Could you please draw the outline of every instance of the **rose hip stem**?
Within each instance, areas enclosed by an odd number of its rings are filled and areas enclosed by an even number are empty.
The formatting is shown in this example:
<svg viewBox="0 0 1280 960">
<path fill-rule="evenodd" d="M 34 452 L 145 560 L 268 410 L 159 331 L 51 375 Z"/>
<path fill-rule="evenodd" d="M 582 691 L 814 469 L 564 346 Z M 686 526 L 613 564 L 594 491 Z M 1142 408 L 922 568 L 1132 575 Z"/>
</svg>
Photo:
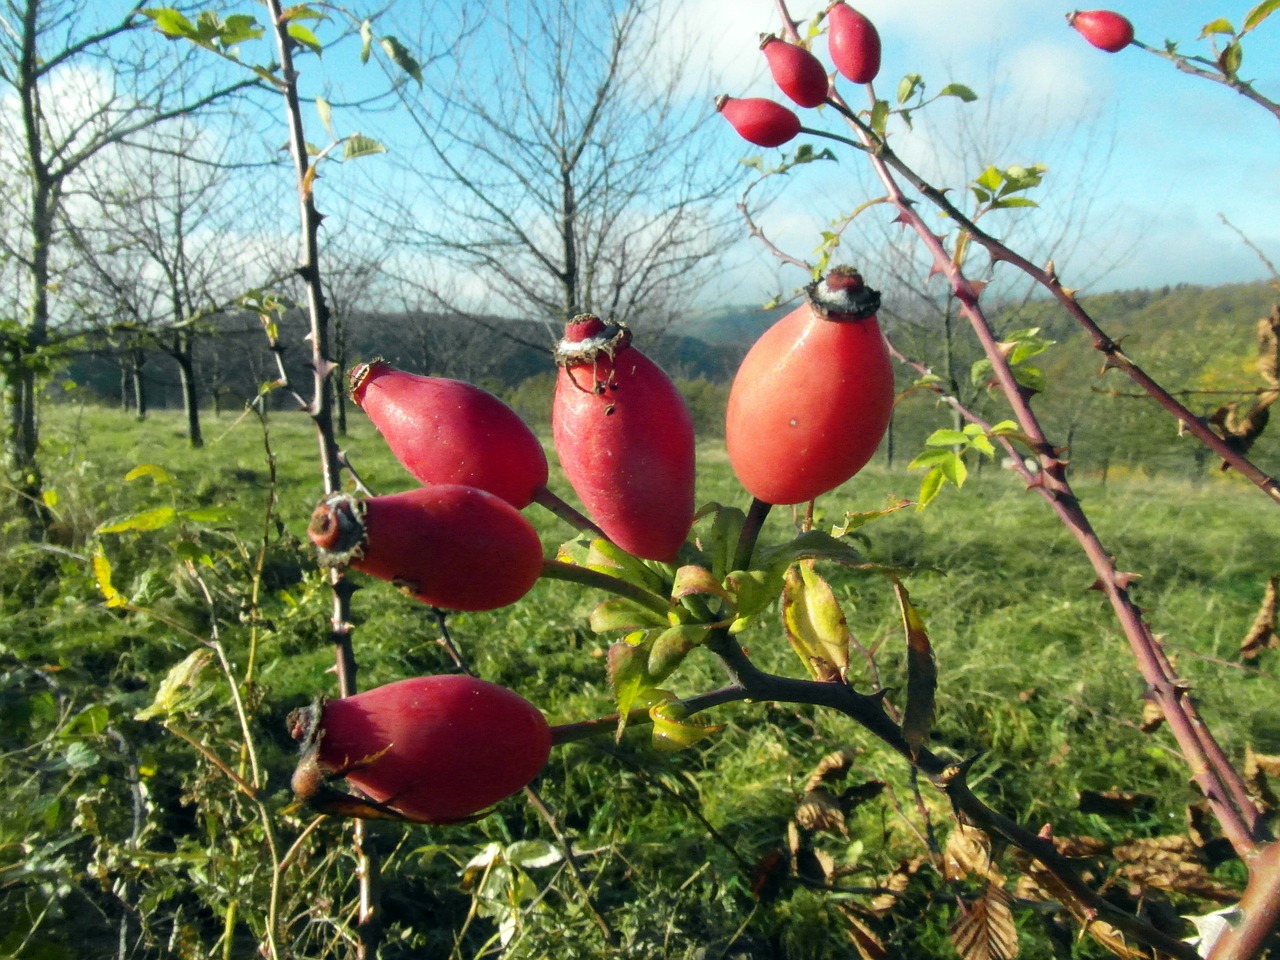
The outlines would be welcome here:
<svg viewBox="0 0 1280 960">
<path fill-rule="evenodd" d="M 544 485 L 535 491 L 533 502 L 543 507 L 572 526 L 581 531 L 603 539 L 608 539 L 601 529 L 588 518 Z"/>
</svg>

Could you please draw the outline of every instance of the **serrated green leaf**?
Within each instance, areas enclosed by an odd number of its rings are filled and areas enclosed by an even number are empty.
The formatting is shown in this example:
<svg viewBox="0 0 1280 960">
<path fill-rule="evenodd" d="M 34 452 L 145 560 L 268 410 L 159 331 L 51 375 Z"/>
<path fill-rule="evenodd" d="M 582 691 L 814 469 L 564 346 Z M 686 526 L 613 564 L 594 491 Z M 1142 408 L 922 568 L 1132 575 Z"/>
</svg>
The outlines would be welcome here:
<svg viewBox="0 0 1280 960">
<path fill-rule="evenodd" d="M 359 134 L 355 134 L 346 138 L 343 144 L 343 160 L 351 160 L 387 152 L 385 145 L 376 139 Z"/>
<path fill-rule="evenodd" d="M 96 532 L 102 534 L 130 531 L 147 531 L 161 529 L 176 520 L 177 512 L 172 506 L 154 508 L 137 513 L 110 524 L 100 526 Z"/>
<path fill-rule="evenodd" d="M 695 565 L 686 565 L 677 569 L 670 596 L 675 599 L 698 595 L 713 596 L 730 602 L 734 599 L 731 594 L 713 574 L 709 569 Z"/>
<path fill-rule="evenodd" d="M 367 18 L 361 21 L 359 32 L 361 41 L 360 60 L 361 64 L 367 64 L 371 53 L 373 39 L 372 22 Z"/>
<path fill-rule="evenodd" d="M 196 523 L 219 523 L 229 521 L 232 516 L 231 511 L 225 507 L 219 506 L 210 506 L 189 509 L 180 511 L 179 515 L 182 519 Z"/>
<path fill-rule="evenodd" d="M 629 599 L 614 597 L 606 600 L 595 607 L 589 616 L 588 622 L 591 629 L 597 633 L 605 633 L 642 628 L 665 627 L 669 626 L 668 620 L 652 610 L 635 603 Z"/>
<path fill-rule="evenodd" d="M 760 551 L 760 565 L 768 569 L 776 569 L 780 576 L 793 562 L 806 559 L 827 560 L 850 566 L 859 566 L 866 561 L 861 553 L 844 542 L 836 539 L 823 531 L 811 530 L 801 534 L 792 540 Z"/>
<path fill-rule="evenodd" d="M 379 44 L 394 64 L 416 81 L 418 85 L 422 86 L 424 81 L 420 64 L 408 49 L 394 36 L 379 37 Z"/>
<path fill-rule="evenodd" d="M 641 587 L 656 594 L 665 595 L 667 588 L 666 582 L 652 569 L 642 561 L 607 539 L 597 538 L 591 541 L 583 563 L 588 568 L 620 578 L 635 586 Z"/>
<path fill-rule="evenodd" d="M 172 38 L 194 38 L 196 34 L 196 27 L 187 17 L 177 10 L 172 8 L 155 8 L 139 10 L 141 14 L 152 20 L 157 30 L 166 36 Z"/>
<path fill-rule="evenodd" d="M 987 437 L 983 435 L 977 435 L 970 440 L 970 447 L 977 450 L 982 454 L 991 459 L 995 456 L 995 448 Z"/>
<path fill-rule="evenodd" d="M 785 574 L 782 598 L 782 620 L 788 641 L 814 679 L 822 681 L 842 680 L 847 672 L 850 637 L 845 616 L 830 586 L 816 571 L 813 560 L 792 565 Z"/>
<path fill-rule="evenodd" d="M 709 531 L 701 539 L 703 553 L 710 559 L 712 574 L 722 581 L 732 569 L 746 514 L 738 508 L 715 504 L 713 518 Z"/>
<path fill-rule="evenodd" d="M 1225 18 L 1218 18 L 1205 24 L 1202 28 L 1199 38 L 1200 40 L 1212 35 L 1219 34 L 1234 35 L 1236 32 L 1230 21 Z"/>
<path fill-rule="evenodd" d="M 985 358 L 974 362 L 971 368 L 970 375 L 972 384 L 976 386 L 986 386 L 993 378 L 993 368 L 990 360 Z"/>
<path fill-rule="evenodd" d="M 963 445 L 970 439 L 969 435 L 962 431 L 951 429 L 940 429 L 935 431 L 926 439 L 925 444 L 930 447 Z"/>
<path fill-rule="evenodd" d="M 904 499 L 890 498 L 891 502 L 886 508 L 880 510 L 860 512 L 846 512 L 843 524 L 832 529 L 833 536 L 843 537 L 876 520 L 910 506 L 910 502 Z"/>
<path fill-rule="evenodd" d="M 900 581 L 894 578 L 894 587 L 902 615 L 907 645 L 907 700 L 902 723 L 904 737 L 915 756 L 928 738 L 934 719 L 934 699 L 937 683 L 937 670 L 931 645 L 923 622 Z"/>
<path fill-rule="evenodd" d="M 619 720 L 616 735 L 619 739 L 624 731 L 628 714 L 654 685 L 648 673 L 648 661 L 652 643 L 650 634 L 636 633 L 621 641 L 616 642 L 610 646 L 607 657 L 607 674 L 619 714 Z"/>
<path fill-rule="evenodd" d="M 989 434 L 993 436 L 1007 436 L 1021 433 L 1020 428 L 1017 423 L 1011 420 L 1004 420 L 999 422 L 990 428 Z"/>
<path fill-rule="evenodd" d="M 1013 372 L 1016 380 L 1020 385 L 1036 392 L 1043 392 L 1047 384 L 1043 370 L 1037 367 L 1022 365 L 1014 368 Z"/>
<path fill-rule="evenodd" d="M 1265 0 L 1253 8 L 1246 14 L 1241 31 L 1241 35 L 1249 32 L 1259 26 L 1263 21 L 1280 7 L 1280 0 Z"/>
<path fill-rule="evenodd" d="M 952 83 L 945 86 L 939 91 L 938 96 L 951 96 L 956 97 L 967 103 L 978 100 L 978 95 L 970 88 L 966 85 L 958 83 Z"/>
<path fill-rule="evenodd" d="M 992 193 L 998 190 L 1004 181 L 1004 176 L 1002 172 L 994 166 L 988 166 L 979 177 L 974 180 L 974 183 Z"/>
<path fill-rule="evenodd" d="M 647 672 L 654 682 L 660 682 L 672 673 L 683 661 L 687 654 L 703 642 L 710 628 L 702 625 L 684 625 L 669 628 L 653 637 L 647 664 Z"/>
<path fill-rule="evenodd" d="M 175 477 L 163 467 L 153 464 L 142 464 L 131 469 L 124 477 L 125 482 L 131 482 L 142 477 L 149 477 L 156 485 L 166 485 L 175 483 Z"/>
<path fill-rule="evenodd" d="M 937 496 L 945 482 L 946 478 L 944 473 L 940 467 L 935 467 L 927 473 L 922 481 L 918 501 L 918 509 L 922 509 Z"/>
<path fill-rule="evenodd" d="M 253 16 L 242 14 L 236 14 L 227 17 L 221 24 L 218 31 L 218 41 L 225 47 L 231 47 L 243 42 L 260 38 L 264 35 L 265 31 L 257 22 Z"/>
<path fill-rule="evenodd" d="M 908 469 L 915 469 L 925 467 L 933 467 L 955 456 L 955 452 L 948 448 L 932 448 L 921 452 L 908 465 Z"/>
<path fill-rule="evenodd" d="M 962 457 L 954 453 L 947 459 L 939 461 L 937 468 L 941 470 L 947 479 L 958 488 L 962 487 L 967 477 L 967 468 Z"/>
</svg>

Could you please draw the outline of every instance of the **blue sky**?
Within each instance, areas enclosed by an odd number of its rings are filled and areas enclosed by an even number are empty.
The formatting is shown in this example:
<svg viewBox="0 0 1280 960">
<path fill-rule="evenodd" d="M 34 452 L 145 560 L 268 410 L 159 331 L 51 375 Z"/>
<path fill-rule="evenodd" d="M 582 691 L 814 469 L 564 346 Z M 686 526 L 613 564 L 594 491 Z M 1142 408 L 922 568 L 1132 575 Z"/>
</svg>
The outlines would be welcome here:
<svg viewBox="0 0 1280 960">
<path fill-rule="evenodd" d="M 1280 262 L 1280 234 L 1276 198 L 1280 180 L 1280 121 L 1230 90 L 1180 73 L 1169 63 L 1136 47 L 1111 55 L 1087 45 L 1064 21 L 1070 4 L 1040 0 L 914 0 L 862 0 L 854 5 L 877 23 L 886 48 L 877 93 L 889 98 L 904 72 L 920 72 L 934 90 L 953 80 L 968 84 L 984 99 L 966 106 L 948 100 L 922 115 L 913 134 L 898 133 L 895 147 L 942 181 L 957 188 L 979 171 L 958 169 L 939 156 L 936 146 L 952 137 L 962 109 L 987 118 L 998 146 L 988 160 L 997 164 L 1044 162 L 1050 167 L 1034 215 L 1046 224 L 1072 210 L 1085 220 L 1075 235 L 1087 238 L 1056 259 L 1065 283 L 1098 290 L 1181 282 L 1211 284 L 1262 279 L 1268 275 L 1262 263 L 1218 217 L 1224 215 L 1275 261 Z M 777 15 L 772 0 L 692 0 L 682 5 L 680 36 L 692 36 L 715 86 L 730 94 L 782 97 L 774 91 L 754 42 L 759 33 L 776 29 Z M 876 195 L 875 185 L 859 171 L 866 164 L 844 150 L 840 165 L 798 173 L 769 213 L 775 235 L 803 254 L 827 218 Z M 1170 38 L 1187 54 L 1210 55 L 1209 42 L 1197 39 L 1203 24 L 1222 16 L 1239 26 L 1252 3 L 1172 1 L 1117 4 L 1134 23 L 1138 39 L 1160 48 Z M 1242 75 L 1271 98 L 1280 99 L 1280 17 L 1279 12 L 1246 38 Z M 800 281 L 747 242 L 735 252 L 739 289 L 791 286 Z M 840 131 L 837 118 L 804 111 L 805 125 Z M 792 4 L 792 15 L 809 17 L 819 9 Z M 830 66 L 821 37 L 814 50 Z M 861 92 L 843 89 L 851 103 Z M 879 234 L 869 228 L 866 243 Z M 743 152 L 761 152 L 743 143 Z"/>
</svg>

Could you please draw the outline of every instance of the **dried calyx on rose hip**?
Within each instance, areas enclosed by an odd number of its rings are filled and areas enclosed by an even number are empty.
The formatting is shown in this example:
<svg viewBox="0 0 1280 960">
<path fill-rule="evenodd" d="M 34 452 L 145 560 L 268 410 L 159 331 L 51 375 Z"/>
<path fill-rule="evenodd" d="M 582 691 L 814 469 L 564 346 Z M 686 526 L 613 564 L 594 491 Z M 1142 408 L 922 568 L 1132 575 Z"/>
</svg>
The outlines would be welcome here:
<svg viewBox="0 0 1280 960">
<path fill-rule="evenodd" d="M 859 11 L 838 0 L 827 9 L 826 16 L 828 27 L 828 49 L 833 63 L 840 74 L 853 83 L 869 83 L 878 75 L 881 62 L 881 40 L 875 25 Z"/>
<path fill-rule="evenodd" d="M 1067 23 L 1074 28 L 1092 45 L 1107 52 L 1118 52 L 1134 41 L 1134 28 L 1131 22 L 1121 14 L 1108 10 L 1077 11 L 1067 14 Z"/>
<path fill-rule="evenodd" d="M 420 482 L 428 484 L 459 484 L 481 488 L 500 497 L 518 509 L 527 506 L 548 481 L 548 463 L 541 442 L 515 411 L 493 394 L 466 382 L 407 373 L 377 359 L 350 370 L 351 398 L 366 413 L 402 465 Z"/>
<path fill-rule="evenodd" d="M 673 560 L 687 536 L 694 514 L 695 442 L 692 418 L 678 390 L 662 369 L 631 343 L 631 332 L 625 325 L 606 322 L 587 313 L 569 321 L 555 354 L 558 370 L 552 412 L 553 442 L 567 478 L 592 519 L 611 541 L 637 557 L 664 562 Z"/>
<path fill-rule="evenodd" d="M 741 137 L 758 146 L 767 147 L 777 147 L 789 142 L 800 132 L 801 124 L 795 113 L 781 104 L 766 98 L 737 98 L 721 95 L 715 100 L 716 108 L 731 124 Z"/>
<path fill-rule="evenodd" d="M 829 78 L 821 62 L 806 48 L 780 39 L 770 33 L 762 38 L 761 49 L 765 56 L 775 83 L 789 98 L 800 106 L 808 108 L 816 107 L 826 102 L 829 89 Z"/>
<path fill-rule="evenodd" d="M 846 482 L 870 460 L 886 431 L 894 400 L 893 368 L 878 323 L 879 293 L 867 286 L 859 272 L 849 267 L 838 267 L 807 288 L 807 301 L 771 326 L 749 350 L 732 383 L 726 414 L 726 443 L 731 464 L 740 482 L 756 499 L 773 504 L 794 504 L 808 501 Z"/>
<path fill-rule="evenodd" d="M 361 499 L 345 493 L 329 494 L 315 507 L 307 532 L 318 551 L 322 566 L 352 568 L 403 587 L 416 598 L 438 608 L 466 611 L 495 609 L 513 603 L 525 595 L 541 575 L 543 560 L 539 535 L 526 518 L 508 502 L 479 488 L 457 485 L 432 485 L 400 493 Z"/>
<path fill-rule="evenodd" d="M 327 700 L 293 711 L 287 720 L 293 737 L 301 741 L 302 755 L 291 782 L 296 796 L 327 812 L 356 817 L 394 817 L 428 824 L 446 824 L 478 819 L 497 802 L 527 786 L 544 768 L 551 748 L 551 732 L 543 715 L 533 704 L 504 687 L 463 675 L 438 675 L 401 680 L 345 698 Z M 330 788 L 328 782 L 342 777 L 373 802 L 369 803 Z"/>
</svg>

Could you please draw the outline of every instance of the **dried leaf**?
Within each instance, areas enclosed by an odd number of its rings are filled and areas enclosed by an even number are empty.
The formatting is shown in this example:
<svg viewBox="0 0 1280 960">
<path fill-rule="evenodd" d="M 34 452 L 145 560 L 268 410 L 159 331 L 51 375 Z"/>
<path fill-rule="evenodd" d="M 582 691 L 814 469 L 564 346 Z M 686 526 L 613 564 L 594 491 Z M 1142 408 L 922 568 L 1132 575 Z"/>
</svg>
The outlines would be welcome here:
<svg viewBox="0 0 1280 960">
<path fill-rule="evenodd" d="M 844 812 L 836 797 L 824 788 L 807 791 L 798 806 L 795 816 L 796 823 L 803 829 L 813 832 L 826 832 L 837 833 L 847 837 L 848 833 Z"/>
<path fill-rule="evenodd" d="M 977 876 L 996 884 L 1003 884 L 1004 876 L 993 861 L 991 839 L 982 829 L 958 823 L 948 837 L 943 856 L 943 871 L 946 879 L 952 881 L 963 879 L 969 876 Z"/>
<path fill-rule="evenodd" d="M 1163 711 L 1155 700 L 1150 698 L 1144 698 L 1141 721 L 1139 728 L 1142 732 L 1150 734 L 1158 730 L 1164 721 Z"/>
<path fill-rule="evenodd" d="M 888 960 L 890 955 L 887 949 L 877 936 L 857 914 L 847 907 L 842 907 L 841 911 L 849 925 L 849 933 L 861 960 Z"/>
<path fill-rule="evenodd" d="M 871 900 L 869 908 L 874 915 L 881 916 L 888 913 L 897 907 L 902 894 L 908 889 L 912 877 L 928 859 L 922 856 L 903 861 L 885 878 L 879 884 L 883 891 Z"/>
<path fill-rule="evenodd" d="M 990 884 L 983 896 L 967 907 L 962 902 L 960 914 L 949 930 L 949 935 L 962 960 L 1011 960 L 1019 953 L 1017 932 L 1012 913 L 1009 894 L 999 885 Z"/>
<path fill-rule="evenodd" d="M 1279 577 L 1274 576 L 1269 579 L 1260 608 L 1240 648 L 1240 655 L 1246 659 L 1254 659 L 1258 657 L 1262 649 L 1280 647 L 1280 637 L 1277 633 L 1277 598 Z"/>
<path fill-rule="evenodd" d="M 1273 388 L 1280 388 L 1280 304 L 1276 304 L 1269 315 L 1260 319 L 1257 325 L 1259 352 L 1257 368 L 1266 383 Z"/>
<path fill-rule="evenodd" d="M 1251 792 L 1262 812 L 1274 810 L 1280 807 L 1280 800 L 1272 788 L 1268 777 L 1280 775 L 1280 756 L 1261 755 L 1254 752 L 1252 745 L 1247 745 L 1243 773 Z"/>
<path fill-rule="evenodd" d="M 1158 799 L 1151 795 L 1134 792 L 1113 790 L 1105 791 L 1081 790 L 1078 808 L 1082 813 L 1094 813 L 1106 816 L 1127 816 L 1137 812 L 1145 812 L 1154 809 Z"/>
<path fill-rule="evenodd" d="M 854 759 L 854 754 L 844 750 L 837 750 L 825 756 L 814 769 L 805 785 L 805 792 L 813 791 L 824 785 L 843 778 L 850 768 Z"/>
</svg>

